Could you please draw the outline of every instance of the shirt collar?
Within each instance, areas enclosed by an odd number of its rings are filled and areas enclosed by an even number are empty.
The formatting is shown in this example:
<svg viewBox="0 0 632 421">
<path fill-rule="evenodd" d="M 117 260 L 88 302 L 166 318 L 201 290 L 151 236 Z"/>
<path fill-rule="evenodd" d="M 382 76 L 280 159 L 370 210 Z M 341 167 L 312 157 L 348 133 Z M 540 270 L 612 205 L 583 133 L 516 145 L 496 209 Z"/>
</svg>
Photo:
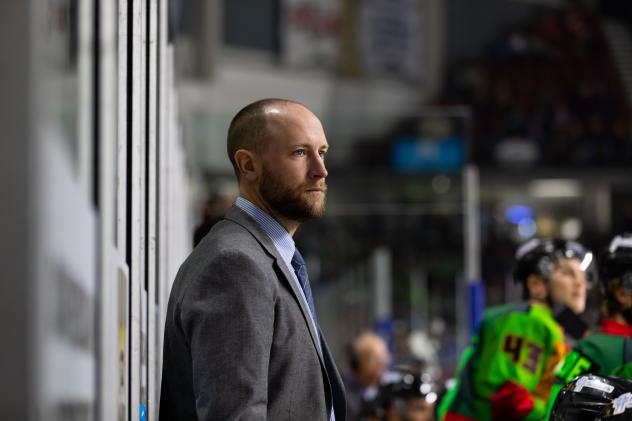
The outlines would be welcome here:
<svg viewBox="0 0 632 421">
<path fill-rule="evenodd" d="M 251 217 L 259 225 L 272 241 L 286 264 L 291 268 L 291 261 L 296 249 L 295 243 L 286 229 L 280 224 L 273 217 L 251 202 L 240 196 L 236 200 L 235 205 Z"/>
</svg>

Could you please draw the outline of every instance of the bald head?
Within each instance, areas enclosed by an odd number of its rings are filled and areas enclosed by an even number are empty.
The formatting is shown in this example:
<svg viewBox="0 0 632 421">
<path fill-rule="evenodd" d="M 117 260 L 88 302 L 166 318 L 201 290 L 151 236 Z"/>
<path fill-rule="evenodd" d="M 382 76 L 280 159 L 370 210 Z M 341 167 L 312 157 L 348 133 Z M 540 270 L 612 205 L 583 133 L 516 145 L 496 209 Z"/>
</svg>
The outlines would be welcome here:
<svg viewBox="0 0 632 421">
<path fill-rule="evenodd" d="M 256 101 L 246 106 L 238 112 L 232 120 L 228 130 L 227 143 L 227 150 L 230 161 L 238 178 L 240 177 L 239 171 L 235 159 L 235 153 L 240 149 L 248 150 L 260 154 L 265 151 L 266 141 L 271 137 L 273 129 L 270 121 L 285 115 L 287 108 L 292 105 L 306 108 L 304 105 L 295 101 L 284 99 L 270 98 Z"/>
<path fill-rule="evenodd" d="M 389 352 L 386 343 L 382 337 L 372 332 L 365 332 L 358 336 L 353 343 L 353 350 L 357 362 L 356 373 L 358 380 L 366 386 L 377 385 L 387 368 L 390 358 Z"/>
<path fill-rule="evenodd" d="M 386 344 L 382 337 L 372 332 L 365 332 L 360 335 L 355 339 L 354 344 L 354 348 L 357 354 L 367 354 L 375 352 L 387 352 Z"/>
</svg>

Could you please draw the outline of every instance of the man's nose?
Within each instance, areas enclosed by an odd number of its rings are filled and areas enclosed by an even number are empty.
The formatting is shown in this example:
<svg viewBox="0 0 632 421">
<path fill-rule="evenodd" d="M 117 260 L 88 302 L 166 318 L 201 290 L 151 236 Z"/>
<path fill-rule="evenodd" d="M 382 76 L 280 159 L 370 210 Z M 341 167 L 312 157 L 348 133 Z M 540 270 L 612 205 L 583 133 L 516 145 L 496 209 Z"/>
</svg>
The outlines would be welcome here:
<svg viewBox="0 0 632 421">
<path fill-rule="evenodd" d="M 328 174 L 323 157 L 320 156 L 320 154 L 316 154 L 316 157 L 312 159 L 311 170 L 311 176 L 315 178 L 325 178 Z"/>
</svg>

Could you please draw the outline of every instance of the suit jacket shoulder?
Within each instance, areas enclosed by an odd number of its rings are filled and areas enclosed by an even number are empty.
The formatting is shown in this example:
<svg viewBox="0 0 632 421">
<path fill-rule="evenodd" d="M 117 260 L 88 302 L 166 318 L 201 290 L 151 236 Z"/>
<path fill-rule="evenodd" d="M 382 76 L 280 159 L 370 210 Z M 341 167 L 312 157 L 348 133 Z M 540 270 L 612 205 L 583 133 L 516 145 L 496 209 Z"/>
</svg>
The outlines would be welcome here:
<svg viewBox="0 0 632 421">
<path fill-rule="evenodd" d="M 297 292 L 286 267 L 272 242 L 256 223 L 239 209 L 233 208 L 221 222 L 217 223 L 182 265 L 175 280 L 169 303 L 165 328 L 164 358 L 160 413 L 161 419 L 198 420 L 246 419 L 253 420 L 326 420 L 332 404 L 336 407 L 337 420 L 344 420 L 344 391 L 338 387 L 339 378 L 324 341 L 325 358 L 314 341 L 314 336 L 305 306 L 297 297 Z"/>
</svg>

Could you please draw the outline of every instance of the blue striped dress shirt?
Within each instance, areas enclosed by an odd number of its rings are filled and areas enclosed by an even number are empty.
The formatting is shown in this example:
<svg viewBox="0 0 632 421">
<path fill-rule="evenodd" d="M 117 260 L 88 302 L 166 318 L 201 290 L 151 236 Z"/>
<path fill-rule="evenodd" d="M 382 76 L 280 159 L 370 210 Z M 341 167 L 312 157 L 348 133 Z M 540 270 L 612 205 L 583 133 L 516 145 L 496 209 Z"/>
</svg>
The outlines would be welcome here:
<svg viewBox="0 0 632 421">
<path fill-rule="evenodd" d="M 240 196 L 236 200 L 235 205 L 256 221 L 272 241 L 293 278 L 293 280 L 310 315 L 311 321 L 318 337 L 319 334 L 318 327 L 315 322 L 314 317 L 309 310 L 309 306 L 307 300 L 291 263 L 296 247 L 294 241 L 286 229 L 282 226 L 270 215 L 246 199 Z M 317 341 L 320 342 L 320 337 Z"/>
</svg>

